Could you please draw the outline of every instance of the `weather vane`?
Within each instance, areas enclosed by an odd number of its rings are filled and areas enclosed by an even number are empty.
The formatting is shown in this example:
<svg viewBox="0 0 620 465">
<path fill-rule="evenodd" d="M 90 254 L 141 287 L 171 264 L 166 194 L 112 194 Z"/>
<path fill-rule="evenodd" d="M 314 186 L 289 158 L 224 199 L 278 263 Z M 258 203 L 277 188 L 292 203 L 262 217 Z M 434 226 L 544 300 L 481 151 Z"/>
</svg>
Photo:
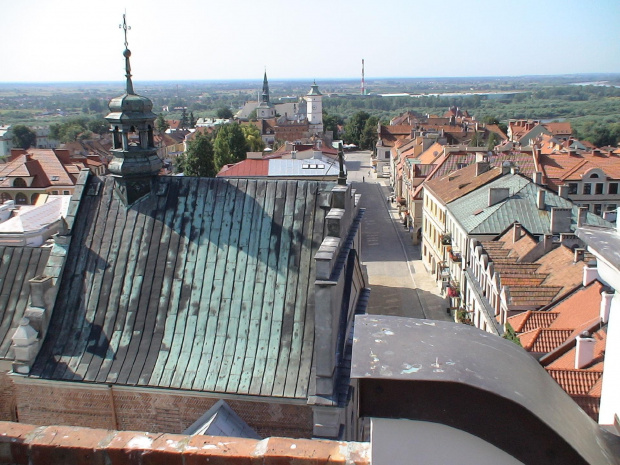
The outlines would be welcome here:
<svg viewBox="0 0 620 465">
<path fill-rule="evenodd" d="M 128 30 L 131 30 L 131 27 L 127 25 L 126 20 L 126 15 L 124 12 L 123 17 L 123 24 L 121 24 L 120 23 L 119 28 L 122 28 L 124 31 L 124 36 L 125 38 L 124 45 L 126 49 L 128 48 L 127 33 Z"/>
</svg>

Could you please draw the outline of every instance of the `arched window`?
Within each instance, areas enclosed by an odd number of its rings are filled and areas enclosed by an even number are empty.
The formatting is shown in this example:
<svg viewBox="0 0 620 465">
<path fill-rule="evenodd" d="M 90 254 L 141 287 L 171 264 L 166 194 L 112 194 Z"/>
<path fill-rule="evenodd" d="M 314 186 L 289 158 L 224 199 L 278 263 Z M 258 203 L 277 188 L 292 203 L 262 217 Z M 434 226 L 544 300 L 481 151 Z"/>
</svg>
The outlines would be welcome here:
<svg viewBox="0 0 620 465">
<path fill-rule="evenodd" d="M 27 205 L 28 203 L 28 201 L 26 195 L 20 192 L 16 194 L 15 199 L 16 204 L 23 205 Z"/>
<path fill-rule="evenodd" d="M 29 202 L 33 205 L 35 204 L 39 196 L 38 192 L 31 195 L 31 202 Z"/>
<path fill-rule="evenodd" d="M 599 175 L 597 173 L 593 173 L 588 177 L 593 178 L 599 178 Z"/>
<path fill-rule="evenodd" d="M 26 181 L 22 178 L 15 178 L 13 182 L 13 187 L 22 188 L 28 187 L 27 186 Z"/>
<path fill-rule="evenodd" d="M 11 195 L 5 192 L 1 192 L 3 193 L 0 193 L 0 203 L 3 203 L 9 200 L 13 200 L 12 199 Z"/>
</svg>

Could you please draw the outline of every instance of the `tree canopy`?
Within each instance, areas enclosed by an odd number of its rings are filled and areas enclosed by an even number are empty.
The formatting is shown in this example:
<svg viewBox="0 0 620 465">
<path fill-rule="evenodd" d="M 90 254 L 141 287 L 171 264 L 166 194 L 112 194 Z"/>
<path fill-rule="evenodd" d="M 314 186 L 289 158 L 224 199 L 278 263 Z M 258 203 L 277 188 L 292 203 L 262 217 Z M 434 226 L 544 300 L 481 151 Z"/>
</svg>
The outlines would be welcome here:
<svg viewBox="0 0 620 465">
<path fill-rule="evenodd" d="M 216 170 L 214 163 L 214 151 L 210 136 L 204 133 L 198 133 L 194 139 L 189 142 L 187 150 L 182 156 L 178 157 L 175 163 L 175 169 L 183 173 L 187 176 L 214 177 L 219 170 Z"/>
<path fill-rule="evenodd" d="M 162 114 L 160 113 L 157 117 L 155 121 L 155 127 L 156 129 L 160 134 L 165 132 L 169 127 L 169 125 Z"/>
<path fill-rule="evenodd" d="M 230 108 L 226 107 L 221 107 L 223 108 L 218 109 L 216 113 L 217 117 L 221 119 L 229 119 L 233 118 L 233 113 Z"/>
<path fill-rule="evenodd" d="M 370 118 L 370 114 L 364 111 L 360 111 L 355 113 L 352 117 L 348 119 L 344 127 L 344 138 L 346 142 L 354 144 L 360 146 L 360 142 L 366 123 L 366 121 Z"/>
<path fill-rule="evenodd" d="M 35 145 L 36 145 L 36 133 L 28 127 L 24 125 L 15 125 L 12 129 L 13 136 L 12 137 L 12 144 L 17 148 L 27 149 Z"/>
<path fill-rule="evenodd" d="M 214 152 L 215 168 L 218 172 L 224 165 L 236 163 L 246 158 L 246 154 L 248 150 L 248 145 L 242 129 L 237 123 L 222 125 L 219 129 L 213 145 Z"/>
<path fill-rule="evenodd" d="M 265 149 L 265 144 L 261 136 L 259 129 L 255 125 L 246 124 L 241 127 L 248 146 L 248 151 L 257 152 L 261 152 Z"/>
</svg>

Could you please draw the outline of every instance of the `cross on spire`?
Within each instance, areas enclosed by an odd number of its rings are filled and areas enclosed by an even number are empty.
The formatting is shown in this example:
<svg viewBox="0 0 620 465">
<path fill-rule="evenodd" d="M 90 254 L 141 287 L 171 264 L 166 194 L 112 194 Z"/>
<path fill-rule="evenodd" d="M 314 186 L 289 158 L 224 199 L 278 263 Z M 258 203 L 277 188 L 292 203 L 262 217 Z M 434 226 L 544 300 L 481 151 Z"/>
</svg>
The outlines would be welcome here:
<svg viewBox="0 0 620 465">
<path fill-rule="evenodd" d="M 124 36 L 125 38 L 124 45 L 126 49 L 128 48 L 127 31 L 130 30 L 131 30 L 131 26 L 128 26 L 126 22 L 126 14 L 123 14 L 123 24 L 121 24 L 120 23 L 119 28 L 122 28 L 124 31 Z"/>
<path fill-rule="evenodd" d="M 131 78 L 131 73 L 130 62 L 129 58 L 132 54 L 128 48 L 127 31 L 132 28 L 126 24 L 126 14 L 123 14 L 123 24 L 119 25 L 119 28 L 122 28 L 124 31 L 124 35 L 125 39 L 124 43 L 125 47 L 123 54 L 125 58 L 126 66 L 126 94 L 134 94 L 133 85 Z"/>
</svg>

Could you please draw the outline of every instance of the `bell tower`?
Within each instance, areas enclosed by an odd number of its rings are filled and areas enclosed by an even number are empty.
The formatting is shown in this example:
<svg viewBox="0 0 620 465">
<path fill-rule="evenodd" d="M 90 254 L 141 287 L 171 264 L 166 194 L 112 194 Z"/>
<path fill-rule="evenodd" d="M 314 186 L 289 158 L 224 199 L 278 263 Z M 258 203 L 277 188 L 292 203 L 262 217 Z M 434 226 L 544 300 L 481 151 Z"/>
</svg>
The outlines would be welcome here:
<svg viewBox="0 0 620 465">
<path fill-rule="evenodd" d="M 318 85 L 314 81 L 310 91 L 305 97 L 307 104 L 307 117 L 309 125 L 309 131 L 312 135 L 316 134 L 322 135 L 323 131 L 322 110 L 322 95 L 318 89 Z"/>
<path fill-rule="evenodd" d="M 158 156 L 153 137 L 154 123 L 156 116 L 152 111 L 153 104 L 148 98 L 137 95 L 134 91 L 131 76 L 130 59 L 131 53 L 128 48 L 127 33 L 130 28 L 126 23 L 125 15 L 123 15 L 123 24 L 119 26 L 124 30 L 125 40 L 125 48 L 124 52 L 126 73 L 126 89 L 123 95 L 113 98 L 109 103 L 110 112 L 106 117 L 113 135 L 112 160 L 109 165 L 109 170 L 116 181 L 115 185 L 117 193 L 126 205 L 132 204 L 151 191 L 151 184 L 153 179 L 162 167 L 162 163 Z"/>
<path fill-rule="evenodd" d="M 274 118 L 276 113 L 274 105 L 270 101 L 268 80 L 267 79 L 266 71 L 265 71 L 263 83 L 263 89 L 261 97 L 261 101 L 259 105 L 256 110 L 258 119 Z"/>
</svg>

